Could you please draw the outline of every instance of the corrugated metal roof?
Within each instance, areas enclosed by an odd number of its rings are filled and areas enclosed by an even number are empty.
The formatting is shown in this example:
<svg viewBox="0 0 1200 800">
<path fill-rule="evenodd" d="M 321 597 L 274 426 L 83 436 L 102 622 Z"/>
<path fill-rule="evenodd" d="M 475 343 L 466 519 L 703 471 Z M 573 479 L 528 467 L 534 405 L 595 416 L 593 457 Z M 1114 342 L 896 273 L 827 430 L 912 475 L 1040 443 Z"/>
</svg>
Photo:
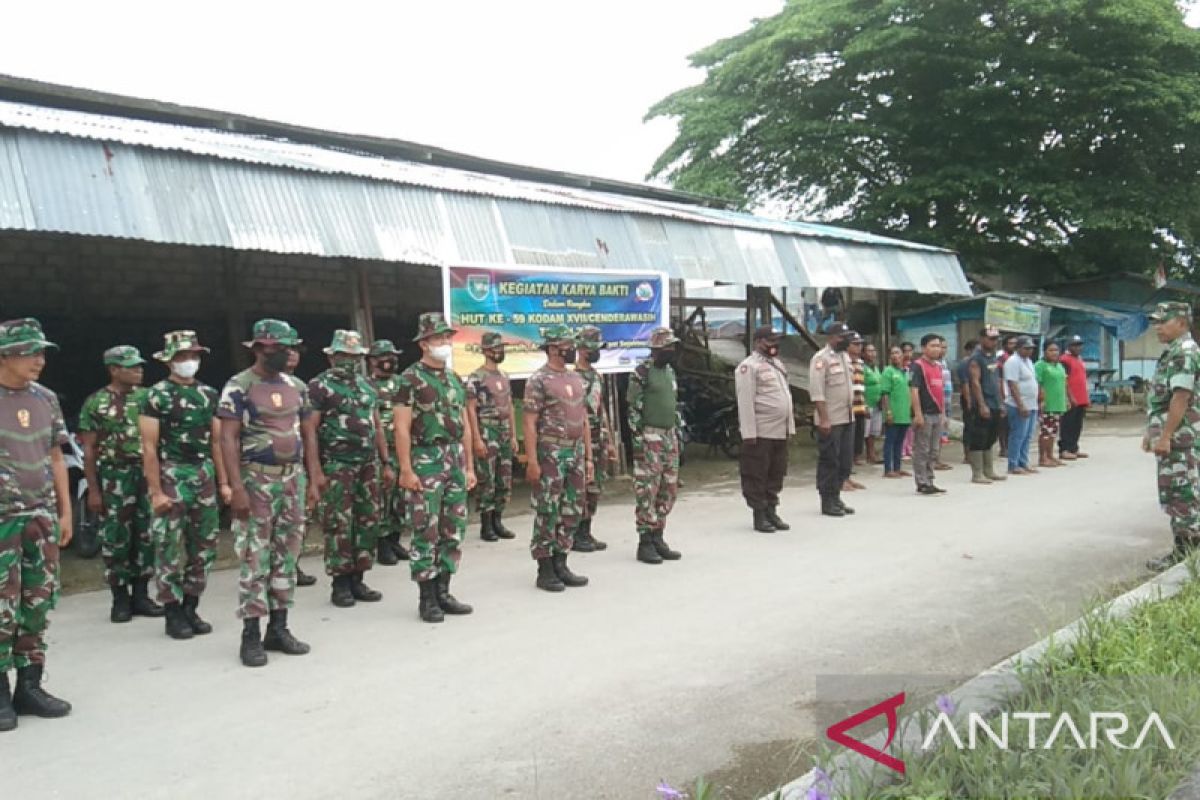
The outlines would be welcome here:
<svg viewBox="0 0 1200 800">
<path fill-rule="evenodd" d="M 392 260 L 435 265 L 477 261 L 566 267 L 663 269 L 672 276 L 771 286 L 850 286 L 970 295 L 965 276 L 953 252 L 848 230 L 488 175 L 242 134 L 0 101 L 0 228 L 49 231 L 293 253 Z"/>
</svg>

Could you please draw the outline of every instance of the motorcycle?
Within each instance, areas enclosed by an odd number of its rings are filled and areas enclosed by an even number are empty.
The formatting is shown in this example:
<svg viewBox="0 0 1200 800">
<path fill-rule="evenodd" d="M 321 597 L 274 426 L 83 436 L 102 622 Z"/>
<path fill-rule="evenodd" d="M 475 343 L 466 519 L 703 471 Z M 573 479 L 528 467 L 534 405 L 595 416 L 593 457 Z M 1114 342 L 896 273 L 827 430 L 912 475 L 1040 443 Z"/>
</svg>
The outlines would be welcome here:
<svg viewBox="0 0 1200 800">
<path fill-rule="evenodd" d="M 68 471 L 73 523 L 73 534 L 71 546 L 82 558 L 92 559 L 102 550 L 99 534 L 99 517 L 88 510 L 86 500 L 88 488 L 84 470 L 84 455 L 82 445 L 76 434 L 68 431 L 68 441 L 63 447 L 64 460 Z"/>
<path fill-rule="evenodd" d="M 737 459 L 740 452 L 741 438 L 736 403 L 717 395 L 701 384 L 693 384 L 684 395 L 684 399 L 679 405 L 683 423 L 681 434 L 683 443 L 694 442 L 709 445 L 710 453 L 718 449 L 728 458 Z"/>
</svg>

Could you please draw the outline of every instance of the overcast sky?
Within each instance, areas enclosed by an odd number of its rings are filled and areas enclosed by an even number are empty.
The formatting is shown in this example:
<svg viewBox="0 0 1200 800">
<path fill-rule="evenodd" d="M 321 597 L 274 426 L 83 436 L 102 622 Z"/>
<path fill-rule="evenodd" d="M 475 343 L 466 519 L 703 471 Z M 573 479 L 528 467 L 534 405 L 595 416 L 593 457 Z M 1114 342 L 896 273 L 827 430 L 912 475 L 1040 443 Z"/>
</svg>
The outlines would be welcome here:
<svg viewBox="0 0 1200 800">
<path fill-rule="evenodd" d="M 607 0 L 595 4 L 555 0 L 461 0 L 454 2 L 400 0 L 389 5 L 347 0 L 307 11 L 303 4 L 256 0 L 208 0 L 202 3 L 45 0 L 5 3 L 0 73 L 340 130 L 394 137 L 519 163 L 626 180 L 642 181 L 657 155 L 672 141 L 674 127 L 668 121 L 641 122 L 648 107 L 662 97 L 701 78 L 687 66 L 688 54 L 747 28 L 753 18 L 771 16 L 783 7 L 783 0 Z"/>
</svg>

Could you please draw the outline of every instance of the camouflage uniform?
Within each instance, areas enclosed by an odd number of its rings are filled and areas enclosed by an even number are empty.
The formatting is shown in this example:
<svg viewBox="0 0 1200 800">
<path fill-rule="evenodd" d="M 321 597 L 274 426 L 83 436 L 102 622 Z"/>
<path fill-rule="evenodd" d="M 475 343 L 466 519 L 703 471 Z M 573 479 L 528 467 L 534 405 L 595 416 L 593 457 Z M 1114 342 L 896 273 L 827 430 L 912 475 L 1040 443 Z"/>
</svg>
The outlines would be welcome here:
<svg viewBox="0 0 1200 800">
<path fill-rule="evenodd" d="M 1159 360 L 1147 392 L 1148 427 L 1147 436 L 1151 444 L 1161 436 L 1173 394 L 1177 390 L 1190 392 L 1190 402 L 1182 422 L 1171 438 L 1169 454 L 1157 456 L 1157 479 L 1159 503 L 1169 517 L 1177 552 L 1200 544 L 1200 497 L 1197 449 L 1200 444 L 1200 388 L 1197 379 L 1200 374 L 1200 347 L 1188 331 L 1167 345 Z M 1181 316 L 1191 318 L 1191 308 L 1185 303 L 1160 303 L 1150 319 L 1157 323 Z"/>
<path fill-rule="evenodd" d="M 582 379 L 590 433 L 593 473 L 586 485 L 585 499 L 579 524 L 574 534 L 574 549 L 584 552 L 607 549 L 607 544 L 594 538 L 591 528 L 603 487 L 609 476 L 610 467 L 609 454 L 613 444 L 606 405 L 603 376 L 592 367 L 583 368 L 576 365 L 576 373 Z M 580 347 L 598 353 L 604 346 L 601 329 L 588 325 L 579 331 Z"/>
<path fill-rule="evenodd" d="M 308 389 L 313 409 L 321 415 L 317 435 L 321 461 L 328 485 L 320 501 L 318 514 L 325 534 L 325 569 L 329 576 L 359 575 L 373 567 L 378 533 L 380 468 L 376 438 L 377 393 L 369 380 L 352 369 L 330 368 L 311 380 Z M 336 331 L 333 346 L 325 349 L 327 354 L 366 355 L 359 335 L 352 331 Z"/>
<path fill-rule="evenodd" d="M 515 455 L 513 441 L 512 414 L 513 410 L 511 386 L 508 376 L 501 370 L 490 371 L 482 366 L 467 377 L 468 399 L 475 401 L 480 430 L 479 434 L 488 452 L 483 456 L 475 459 L 475 468 L 478 481 L 476 489 L 477 508 L 483 518 L 503 514 L 511 497 L 513 476 L 512 466 Z M 504 346 L 499 334 L 490 332 L 483 335 L 481 343 L 482 348 L 496 348 Z"/>
<path fill-rule="evenodd" d="M 19 714 L 58 718 L 70 714 L 70 704 L 49 694 L 40 686 L 46 657 L 45 635 L 49 613 L 57 601 L 59 586 L 59 523 L 57 509 L 54 482 L 53 451 L 67 442 L 67 432 L 55 393 L 33 381 L 20 390 L 0 386 L 0 732 L 16 729 Z M 55 345 L 45 339 L 39 322 L 32 317 L 0 323 L 0 357 L 34 356 Z M 10 698 L 8 670 L 16 667 L 16 684 Z"/>
<path fill-rule="evenodd" d="M 378 535 L 380 540 L 379 547 L 392 546 L 394 550 L 399 547 L 399 539 L 405 529 L 405 516 L 402 492 L 395 481 L 383 482 L 381 473 L 380 490 L 380 506 L 381 510 Z M 394 374 L 384 378 L 371 378 L 377 397 L 377 406 L 389 457 L 389 465 L 397 475 L 399 468 L 395 448 L 395 433 L 394 408 L 401 384 L 400 374 Z M 398 356 L 400 352 L 391 341 L 384 339 L 373 342 L 368 354 L 372 357 Z"/>
<path fill-rule="evenodd" d="M 674 369 L 670 366 L 656 366 L 649 360 L 636 367 L 630 378 L 627 396 L 633 467 L 633 481 L 636 501 L 635 516 L 639 540 L 638 558 L 649 563 L 659 563 L 662 559 L 675 560 L 680 556 L 666 547 L 663 539 L 666 520 L 676 501 L 680 453 L 679 432 L 680 419 L 676 409 L 677 387 Z M 650 343 L 651 351 L 672 346 L 678 341 L 667 327 L 653 331 Z"/>
</svg>

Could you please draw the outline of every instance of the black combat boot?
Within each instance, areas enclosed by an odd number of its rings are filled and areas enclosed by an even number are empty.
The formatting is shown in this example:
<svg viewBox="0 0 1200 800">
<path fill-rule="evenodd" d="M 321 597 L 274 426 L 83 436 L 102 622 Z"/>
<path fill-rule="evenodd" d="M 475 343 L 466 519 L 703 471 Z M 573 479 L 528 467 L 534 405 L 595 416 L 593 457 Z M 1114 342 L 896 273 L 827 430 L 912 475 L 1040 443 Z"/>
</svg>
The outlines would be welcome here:
<svg viewBox="0 0 1200 800">
<path fill-rule="evenodd" d="M 596 550 L 594 542 L 588 530 L 590 520 L 585 519 L 581 519 L 578 523 L 572 538 L 572 552 L 590 553 Z"/>
<path fill-rule="evenodd" d="M 297 563 L 296 574 L 297 572 L 296 585 L 299 587 L 307 587 L 315 585 L 317 581 L 316 577 L 303 572 Z"/>
<path fill-rule="evenodd" d="M 842 517 L 846 515 L 842 505 L 836 497 L 830 497 L 822 496 L 821 501 L 821 511 L 822 515 L 834 517 Z"/>
<path fill-rule="evenodd" d="M 1180 537 L 1176 537 L 1173 550 L 1164 555 L 1146 562 L 1147 569 L 1156 572 L 1162 572 L 1183 561 L 1188 557 L 1190 550 L 1188 543 Z"/>
<path fill-rule="evenodd" d="M 776 528 L 767 518 L 765 509 L 753 509 L 753 527 L 756 532 L 775 532 Z"/>
<path fill-rule="evenodd" d="M 41 688 L 43 673 L 43 665 L 39 664 L 25 667 L 18 667 L 16 685 L 13 695 L 12 706 L 17 715 L 29 715 L 47 718 L 58 718 L 67 716 L 72 709 L 69 703 L 51 695 Z"/>
<path fill-rule="evenodd" d="M 268 663 L 268 658 L 263 645 L 259 618 L 245 618 L 243 622 L 243 630 L 240 651 L 240 659 L 245 667 L 262 667 Z"/>
<path fill-rule="evenodd" d="M 114 623 L 125 623 L 131 621 L 133 615 L 129 590 L 129 586 L 121 585 L 110 587 L 112 595 L 112 605 L 110 613 L 110 621 Z"/>
<path fill-rule="evenodd" d="M 565 591 L 566 586 L 556 572 L 553 561 L 550 557 L 537 559 L 538 569 L 536 584 L 537 588 L 552 592 L 560 592 Z"/>
<path fill-rule="evenodd" d="M 502 520 L 502 511 L 498 509 L 493 512 L 493 529 L 495 533 L 499 538 L 508 540 L 516 538 L 516 533 L 504 526 Z"/>
<path fill-rule="evenodd" d="M 765 510 L 765 519 L 777 530 L 783 531 L 791 529 L 789 525 L 779 517 L 775 505 Z"/>
<path fill-rule="evenodd" d="M 18 721 L 16 712 L 13 708 L 7 671 L 0 671 L 0 733 L 16 729 Z"/>
<path fill-rule="evenodd" d="M 348 574 L 332 576 L 331 602 L 334 606 L 342 608 L 352 607 L 357 603 L 351 589 L 352 576 Z"/>
<path fill-rule="evenodd" d="M 449 586 L 451 578 L 450 573 L 442 571 L 436 580 L 436 596 L 438 605 L 445 614 L 454 615 L 466 615 L 472 613 L 473 609 L 470 605 L 459 602 L 454 596 L 449 593 Z"/>
<path fill-rule="evenodd" d="M 288 609 L 278 609 L 270 612 L 270 618 L 262 644 L 264 650 L 281 652 L 288 655 L 304 655 L 310 652 L 310 645 L 296 639 L 288 628 Z"/>
<path fill-rule="evenodd" d="M 364 583 L 364 571 L 359 571 L 351 574 L 351 583 L 350 587 L 352 596 L 356 601 L 369 602 L 378 602 L 382 600 L 382 593 L 371 588 Z"/>
<path fill-rule="evenodd" d="M 165 604 L 164 608 L 165 626 L 165 631 L 168 636 L 174 639 L 181 640 L 191 639 L 194 635 L 194 631 L 184 615 L 181 605 L 175 602 Z"/>
<path fill-rule="evenodd" d="M 553 556 L 552 561 L 554 572 L 559 579 L 565 586 L 576 588 L 586 586 L 590 580 L 587 577 L 576 574 L 572 572 L 567 564 L 568 553 L 560 553 Z"/>
<path fill-rule="evenodd" d="M 182 612 L 186 621 L 196 635 L 204 635 L 212 632 L 212 626 L 198 616 L 197 610 L 199 601 L 199 596 L 190 595 L 186 595 L 182 604 Z"/>
<path fill-rule="evenodd" d="M 385 537 L 380 537 L 377 541 L 377 548 L 376 563 L 385 566 L 392 566 L 397 565 L 399 561 L 390 541 Z"/>
<path fill-rule="evenodd" d="M 657 550 L 653 541 L 651 533 L 639 533 L 639 543 L 637 548 L 636 557 L 640 562 L 651 564 L 661 564 L 663 560 Z"/>
<path fill-rule="evenodd" d="M 480 539 L 487 542 L 495 542 L 500 539 L 494 527 L 494 511 L 488 510 L 486 511 L 480 511 Z"/>
<path fill-rule="evenodd" d="M 409 560 L 409 553 L 403 546 L 400 541 L 401 536 L 400 532 L 394 532 L 387 537 L 399 561 L 405 561 Z"/>
<path fill-rule="evenodd" d="M 664 532 L 661 528 L 651 532 L 651 541 L 658 555 L 665 561 L 669 561 L 680 560 L 682 556 L 680 552 L 672 550 L 665 541 L 664 536 Z"/>
<path fill-rule="evenodd" d="M 133 615 L 154 618 L 164 617 L 164 608 L 149 597 L 149 578 L 140 578 L 135 580 L 133 584 L 131 608 Z"/>
<path fill-rule="evenodd" d="M 602 551 L 607 549 L 607 543 L 595 538 L 592 532 L 592 529 L 594 517 L 586 519 L 585 524 L 587 536 L 595 551 Z"/>
<path fill-rule="evenodd" d="M 444 613 L 438 602 L 436 579 L 423 580 L 418 583 L 420 595 L 419 604 L 419 616 L 426 623 L 440 623 L 444 621 Z"/>
</svg>

